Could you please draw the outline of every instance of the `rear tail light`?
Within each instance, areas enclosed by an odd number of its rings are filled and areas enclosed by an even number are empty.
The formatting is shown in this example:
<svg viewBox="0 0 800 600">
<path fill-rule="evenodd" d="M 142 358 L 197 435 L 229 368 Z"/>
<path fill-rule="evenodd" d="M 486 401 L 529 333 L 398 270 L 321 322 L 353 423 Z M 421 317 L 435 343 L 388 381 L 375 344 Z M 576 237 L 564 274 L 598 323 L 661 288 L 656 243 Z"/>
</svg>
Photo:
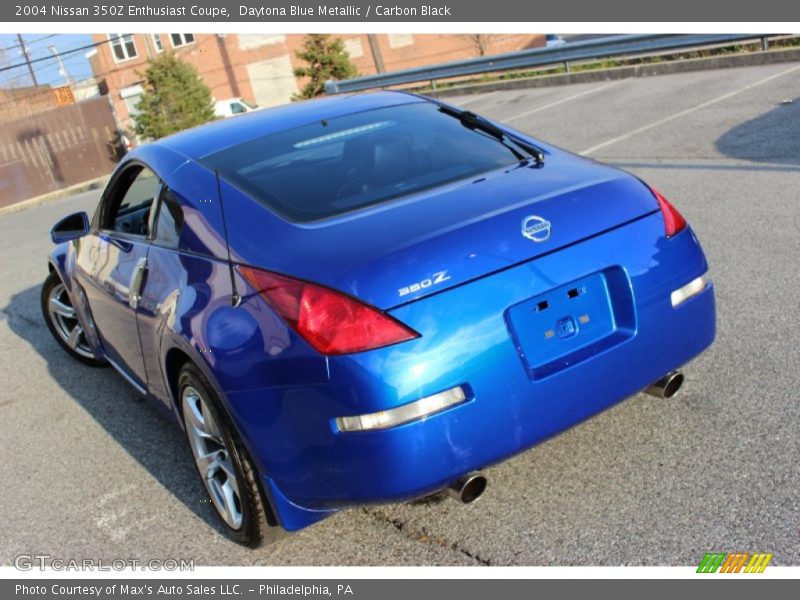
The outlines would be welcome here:
<svg viewBox="0 0 800 600">
<path fill-rule="evenodd" d="M 417 338 L 419 334 L 383 312 L 344 294 L 325 287 L 271 272 L 240 265 L 236 268 L 248 282 L 281 317 L 291 327 L 318 352 L 327 355 L 346 354 L 370 350 Z"/>
<path fill-rule="evenodd" d="M 660 192 L 651 186 L 650 188 L 658 203 L 663 216 L 665 225 L 666 237 L 670 238 L 686 228 L 687 222 L 674 206 L 668 202 L 664 196 Z"/>
</svg>

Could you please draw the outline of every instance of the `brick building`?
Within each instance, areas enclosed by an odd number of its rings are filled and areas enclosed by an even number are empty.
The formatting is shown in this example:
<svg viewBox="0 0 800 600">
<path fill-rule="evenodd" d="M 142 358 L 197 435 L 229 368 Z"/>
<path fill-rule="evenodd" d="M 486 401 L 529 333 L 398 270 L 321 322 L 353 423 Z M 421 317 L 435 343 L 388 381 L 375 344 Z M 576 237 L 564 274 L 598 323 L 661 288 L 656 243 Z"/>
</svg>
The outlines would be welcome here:
<svg viewBox="0 0 800 600">
<path fill-rule="evenodd" d="M 0 88 L 0 123 L 6 122 L 34 115 L 58 107 L 58 99 L 52 87 L 48 85 L 39 85 L 16 88 Z"/>
<path fill-rule="evenodd" d="M 175 51 L 183 59 L 195 66 L 217 101 L 238 96 L 264 107 L 286 103 L 303 85 L 293 74 L 293 68 L 304 65 L 295 57 L 303 42 L 304 35 L 253 34 L 95 34 L 92 40 L 99 45 L 88 56 L 99 87 L 110 95 L 120 125 L 130 132 L 142 88 L 143 73 L 148 59 L 166 51 Z M 544 35 L 516 34 L 476 35 L 386 34 L 370 36 L 361 34 L 340 34 L 351 59 L 362 75 L 375 74 L 379 63 L 388 71 L 469 58 L 484 54 L 490 55 L 544 45 Z"/>
</svg>

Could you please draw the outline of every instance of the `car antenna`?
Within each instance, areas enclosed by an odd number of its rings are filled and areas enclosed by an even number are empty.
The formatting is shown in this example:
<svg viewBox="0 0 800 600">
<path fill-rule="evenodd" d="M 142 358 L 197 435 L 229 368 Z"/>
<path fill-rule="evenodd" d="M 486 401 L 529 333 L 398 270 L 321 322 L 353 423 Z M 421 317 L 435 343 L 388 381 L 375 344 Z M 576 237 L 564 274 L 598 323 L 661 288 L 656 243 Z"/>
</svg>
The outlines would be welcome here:
<svg viewBox="0 0 800 600">
<path fill-rule="evenodd" d="M 214 171 L 216 179 L 222 219 L 223 231 L 225 238 L 225 243 L 227 254 L 227 261 L 231 280 L 232 292 L 232 306 L 236 307 L 241 303 L 241 297 L 237 292 L 236 280 L 231 255 L 224 206 L 222 199 L 221 182 L 219 172 L 216 168 Z"/>
</svg>

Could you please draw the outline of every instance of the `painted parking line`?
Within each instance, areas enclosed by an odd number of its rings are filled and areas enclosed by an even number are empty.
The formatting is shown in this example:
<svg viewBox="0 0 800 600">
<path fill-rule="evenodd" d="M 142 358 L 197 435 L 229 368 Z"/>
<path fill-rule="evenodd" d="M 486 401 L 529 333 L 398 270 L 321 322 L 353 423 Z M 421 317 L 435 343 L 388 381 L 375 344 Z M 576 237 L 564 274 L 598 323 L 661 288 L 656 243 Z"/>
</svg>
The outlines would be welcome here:
<svg viewBox="0 0 800 600">
<path fill-rule="evenodd" d="M 800 70 L 800 64 L 722 95 L 706 101 L 694 106 L 632 130 L 628 132 L 605 141 L 584 150 L 579 153 L 585 155 L 590 154 L 636 135 L 685 116 L 692 113 L 726 100 L 776 79 L 799 70 Z"/>
<path fill-rule="evenodd" d="M 595 88 L 566 97 L 561 99 L 535 108 L 510 117 L 507 117 L 501 120 L 501 122 L 507 122 L 519 119 L 530 115 L 571 101 L 600 91 L 621 83 L 627 80 L 618 80 L 600 86 Z"/>
</svg>

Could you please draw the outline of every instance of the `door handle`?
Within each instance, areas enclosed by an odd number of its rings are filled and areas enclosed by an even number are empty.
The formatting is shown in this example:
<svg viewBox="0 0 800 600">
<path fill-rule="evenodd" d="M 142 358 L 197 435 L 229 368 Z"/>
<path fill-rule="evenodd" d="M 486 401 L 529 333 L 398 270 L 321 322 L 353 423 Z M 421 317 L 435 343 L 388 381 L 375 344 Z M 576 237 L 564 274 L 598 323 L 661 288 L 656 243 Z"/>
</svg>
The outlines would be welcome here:
<svg viewBox="0 0 800 600">
<path fill-rule="evenodd" d="M 129 298 L 128 302 L 130 307 L 135 310 L 137 309 L 141 298 L 141 287 L 143 279 L 147 266 L 147 260 L 145 256 L 138 259 L 138 260 L 133 270 L 129 287 Z"/>
</svg>

